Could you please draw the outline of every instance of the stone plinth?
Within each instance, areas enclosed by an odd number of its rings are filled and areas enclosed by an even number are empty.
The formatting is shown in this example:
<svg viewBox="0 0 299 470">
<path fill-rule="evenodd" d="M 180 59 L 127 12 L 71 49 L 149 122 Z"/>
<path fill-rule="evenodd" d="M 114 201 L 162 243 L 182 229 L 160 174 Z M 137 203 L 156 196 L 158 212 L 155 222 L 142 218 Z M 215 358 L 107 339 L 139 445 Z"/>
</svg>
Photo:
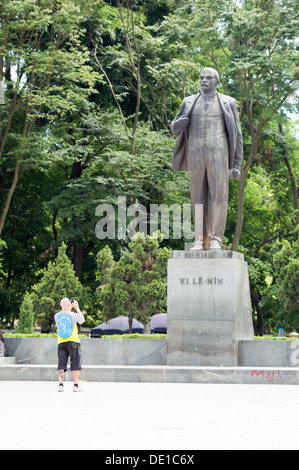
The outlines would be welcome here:
<svg viewBox="0 0 299 470">
<path fill-rule="evenodd" d="M 17 362 L 16 358 L 14 357 L 0 357 L 0 365 L 9 365 L 16 364 Z"/>
<path fill-rule="evenodd" d="M 166 365 L 166 340 L 162 339 L 124 338 L 120 337 L 118 338 L 81 338 L 82 362 L 83 366 L 88 365 Z M 40 365 L 53 364 L 57 363 L 57 338 L 5 338 L 5 343 L 7 351 L 10 356 L 15 356 L 14 361 L 20 364 L 33 364 Z"/>
<path fill-rule="evenodd" d="M 299 385 L 299 369 L 294 367 L 284 368 L 231 367 L 169 366 L 124 366 L 86 365 L 80 373 L 80 377 L 88 382 L 114 382 L 158 383 L 229 384 L 278 385 Z M 0 365 L 0 381 L 57 381 L 57 365 L 36 365 L 29 364 L 25 365 Z M 73 375 L 69 369 L 65 376 L 65 382 L 73 382 Z"/>
<path fill-rule="evenodd" d="M 168 302 L 167 365 L 175 366 L 238 366 L 238 341 L 243 340 L 254 340 L 249 283 L 247 264 L 244 260 L 243 254 L 230 251 L 174 251 L 169 261 L 168 268 Z"/>
</svg>

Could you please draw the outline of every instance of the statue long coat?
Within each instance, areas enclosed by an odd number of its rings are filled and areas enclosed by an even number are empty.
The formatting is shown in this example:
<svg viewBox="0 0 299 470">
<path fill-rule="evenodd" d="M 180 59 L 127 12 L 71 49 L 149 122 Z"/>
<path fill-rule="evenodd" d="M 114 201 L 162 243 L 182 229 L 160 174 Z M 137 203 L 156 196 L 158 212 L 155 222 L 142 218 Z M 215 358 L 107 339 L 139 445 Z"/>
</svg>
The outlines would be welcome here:
<svg viewBox="0 0 299 470">
<path fill-rule="evenodd" d="M 172 167 L 174 171 L 188 171 L 188 129 L 190 121 L 192 110 L 197 100 L 202 95 L 200 94 L 193 95 L 184 99 L 177 115 L 171 124 L 171 129 L 173 134 L 179 134 L 174 150 L 173 163 Z M 235 99 L 217 92 L 225 120 L 228 138 L 229 148 L 229 169 L 236 168 L 240 168 L 243 161 L 243 141 L 238 112 Z M 189 120 L 186 124 L 186 126 L 184 130 L 178 126 L 179 120 L 187 117 Z"/>
</svg>

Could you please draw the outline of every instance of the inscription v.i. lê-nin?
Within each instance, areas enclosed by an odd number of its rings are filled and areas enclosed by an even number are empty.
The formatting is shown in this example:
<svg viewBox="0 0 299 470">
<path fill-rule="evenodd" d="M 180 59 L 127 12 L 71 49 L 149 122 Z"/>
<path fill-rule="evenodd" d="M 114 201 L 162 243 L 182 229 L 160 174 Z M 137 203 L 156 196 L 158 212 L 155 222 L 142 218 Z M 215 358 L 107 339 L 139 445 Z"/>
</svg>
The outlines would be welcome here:
<svg viewBox="0 0 299 470">
<path fill-rule="evenodd" d="M 181 285 L 223 285 L 224 281 L 224 279 L 215 277 L 205 279 L 201 277 L 196 277 L 198 278 L 180 278 L 180 281 Z"/>
</svg>

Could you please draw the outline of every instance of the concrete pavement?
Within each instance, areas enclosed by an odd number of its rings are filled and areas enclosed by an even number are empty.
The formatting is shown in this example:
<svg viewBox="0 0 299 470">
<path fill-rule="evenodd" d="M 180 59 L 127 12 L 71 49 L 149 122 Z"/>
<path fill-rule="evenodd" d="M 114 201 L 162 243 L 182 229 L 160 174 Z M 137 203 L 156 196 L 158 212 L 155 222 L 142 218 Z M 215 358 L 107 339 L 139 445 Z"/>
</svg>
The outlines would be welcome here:
<svg viewBox="0 0 299 470">
<path fill-rule="evenodd" d="M 234 450 L 240 449 L 299 450 L 299 390 L 297 386 L 284 385 L 277 387 L 261 385 L 146 383 L 109 383 L 91 382 L 83 384 L 84 393 L 72 393 L 72 382 L 65 382 L 65 393 L 57 393 L 57 382 L 10 382 L 1 381 L 0 386 L 1 412 L 0 441 L 0 450 L 48 450 L 60 449 L 73 450 L 131 450 L 136 452 L 140 450 L 215 450 L 225 449 Z"/>
</svg>

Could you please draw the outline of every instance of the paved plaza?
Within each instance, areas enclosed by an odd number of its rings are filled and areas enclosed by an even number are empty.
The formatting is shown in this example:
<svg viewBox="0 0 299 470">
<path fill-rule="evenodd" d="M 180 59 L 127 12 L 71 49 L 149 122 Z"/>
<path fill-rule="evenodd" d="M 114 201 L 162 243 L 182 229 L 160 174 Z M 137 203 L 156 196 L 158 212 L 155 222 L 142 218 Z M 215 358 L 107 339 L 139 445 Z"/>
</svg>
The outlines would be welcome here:
<svg viewBox="0 0 299 470">
<path fill-rule="evenodd" d="M 299 449 L 299 390 L 298 386 L 280 385 L 245 385 L 122 383 L 83 383 L 84 393 L 72 393 L 72 382 L 65 382 L 65 393 L 58 393 L 56 382 L 13 382 L 0 382 L 1 413 L 0 442 L 0 450 L 32 449 L 36 450 L 51 449 L 138 450 L 153 450 L 272 449 Z"/>
</svg>

